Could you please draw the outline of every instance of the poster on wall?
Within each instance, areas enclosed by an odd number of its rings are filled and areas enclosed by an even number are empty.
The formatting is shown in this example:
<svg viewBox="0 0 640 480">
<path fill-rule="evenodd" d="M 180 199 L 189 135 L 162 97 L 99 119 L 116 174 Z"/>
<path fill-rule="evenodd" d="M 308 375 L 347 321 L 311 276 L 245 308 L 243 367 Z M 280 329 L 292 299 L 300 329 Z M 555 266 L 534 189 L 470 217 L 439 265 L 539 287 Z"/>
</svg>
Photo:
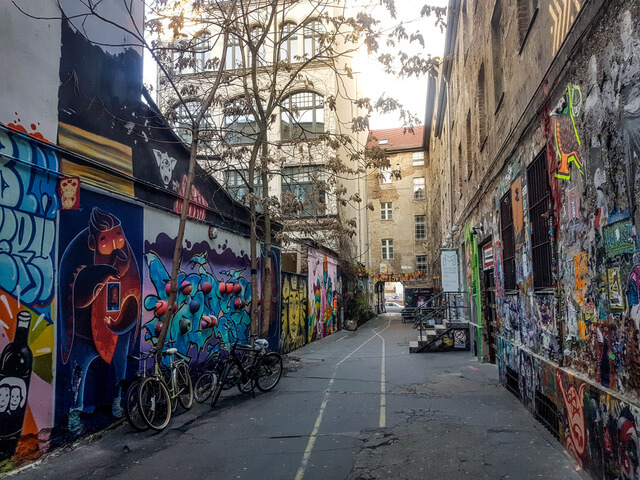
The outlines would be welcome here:
<svg viewBox="0 0 640 480">
<path fill-rule="evenodd" d="M 441 272 L 442 290 L 446 292 L 460 292 L 458 270 L 458 254 L 456 250 L 441 250 Z"/>
</svg>

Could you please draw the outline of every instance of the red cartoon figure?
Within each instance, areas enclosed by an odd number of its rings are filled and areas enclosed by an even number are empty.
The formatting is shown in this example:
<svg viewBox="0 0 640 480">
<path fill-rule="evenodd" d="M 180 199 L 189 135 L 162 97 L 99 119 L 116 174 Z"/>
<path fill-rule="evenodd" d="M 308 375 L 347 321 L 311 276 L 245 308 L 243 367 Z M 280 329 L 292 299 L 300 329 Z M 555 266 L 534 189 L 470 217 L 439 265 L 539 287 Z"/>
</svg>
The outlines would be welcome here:
<svg viewBox="0 0 640 480">
<path fill-rule="evenodd" d="M 60 264 L 60 313 L 59 332 L 61 361 L 67 368 L 58 386 L 71 389 L 72 395 L 64 397 L 57 411 L 62 414 L 75 410 L 90 411 L 98 405 L 112 402 L 119 381 L 124 379 L 129 348 L 133 345 L 135 333 L 139 324 L 140 312 L 141 282 L 137 263 L 119 219 L 113 215 L 95 207 L 91 213 L 88 227 L 81 231 L 70 243 L 62 256 Z M 91 382 L 90 401 L 87 396 L 87 382 Z M 96 380 L 96 375 L 106 376 L 101 381 Z"/>
<path fill-rule="evenodd" d="M 556 378 L 557 388 L 562 395 L 565 405 L 567 422 L 566 443 L 566 447 L 574 456 L 582 467 L 582 461 L 585 453 L 587 437 L 584 410 L 584 404 L 583 400 L 586 383 L 582 382 L 578 390 L 571 384 L 565 392 L 560 371 L 556 370 Z"/>
</svg>

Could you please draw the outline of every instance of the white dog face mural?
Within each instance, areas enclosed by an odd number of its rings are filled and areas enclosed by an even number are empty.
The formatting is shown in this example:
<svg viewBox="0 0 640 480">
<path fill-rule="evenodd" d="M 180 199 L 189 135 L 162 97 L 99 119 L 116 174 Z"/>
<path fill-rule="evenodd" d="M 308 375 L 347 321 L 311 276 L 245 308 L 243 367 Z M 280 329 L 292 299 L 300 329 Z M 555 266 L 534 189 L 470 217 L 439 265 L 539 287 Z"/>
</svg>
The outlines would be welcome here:
<svg viewBox="0 0 640 480">
<path fill-rule="evenodd" d="M 155 149 L 153 150 L 160 173 L 162 180 L 167 188 L 171 180 L 172 174 L 176 164 L 177 160 L 166 153 Z"/>
</svg>

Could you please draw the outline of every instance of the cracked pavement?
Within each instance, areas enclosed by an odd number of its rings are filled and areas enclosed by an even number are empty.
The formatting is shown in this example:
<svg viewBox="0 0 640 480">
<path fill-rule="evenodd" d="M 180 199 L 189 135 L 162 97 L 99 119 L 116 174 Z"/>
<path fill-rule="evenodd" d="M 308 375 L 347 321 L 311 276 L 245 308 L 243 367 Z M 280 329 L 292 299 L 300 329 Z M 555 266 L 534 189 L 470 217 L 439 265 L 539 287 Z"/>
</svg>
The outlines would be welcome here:
<svg viewBox="0 0 640 480">
<path fill-rule="evenodd" d="M 568 480 L 586 478 L 562 447 L 515 397 L 499 384 L 496 366 L 478 364 L 469 352 L 409 354 L 408 342 L 416 335 L 410 324 L 403 324 L 399 314 L 378 316 L 354 332 L 342 331 L 290 353 L 285 359 L 285 376 L 272 392 L 251 397 L 233 390 L 224 392 L 214 410 L 207 404 L 197 404 L 189 411 L 178 414 L 164 431 L 136 433 L 125 423 L 43 456 L 39 461 L 13 474 L 12 479 L 102 479 L 164 478 L 176 475 L 184 479 L 198 478 L 281 480 L 367 480 L 389 478 L 396 480 L 431 479 L 531 479 Z"/>
</svg>

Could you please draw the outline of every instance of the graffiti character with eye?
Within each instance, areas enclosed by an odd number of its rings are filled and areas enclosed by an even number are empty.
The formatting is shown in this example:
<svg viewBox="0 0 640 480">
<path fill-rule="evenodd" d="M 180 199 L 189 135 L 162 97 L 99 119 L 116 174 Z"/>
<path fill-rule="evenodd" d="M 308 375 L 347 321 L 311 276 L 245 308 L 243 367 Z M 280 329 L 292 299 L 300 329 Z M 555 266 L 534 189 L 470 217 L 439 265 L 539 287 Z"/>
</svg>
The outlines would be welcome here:
<svg viewBox="0 0 640 480">
<path fill-rule="evenodd" d="M 125 377 L 126 358 L 132 337 L 129 333 L 138 329 L 140 315 L 141 282 L 137 263 L 120 221 L 116 216 L 94 206 L 89 219 L 89 226 L 83 230 L 70 242 L 61 259 L 60 268 L 60 351 L 63 364 L 68 364 L 72 372 L 80 371 L 80 384 L 69 381 L 66 387 L 73 391 L 68 407 L 73 410 L 93 409 L 95 405 L 85 405 L 87 378 L 93 368 L 104 371 L 106 364 L 109 375 L 109 381 L 92 383 L 90 397 L 93 403 L 102 398 L 107 403 L 114 394 L 115 384 Z"/>
</svg>

